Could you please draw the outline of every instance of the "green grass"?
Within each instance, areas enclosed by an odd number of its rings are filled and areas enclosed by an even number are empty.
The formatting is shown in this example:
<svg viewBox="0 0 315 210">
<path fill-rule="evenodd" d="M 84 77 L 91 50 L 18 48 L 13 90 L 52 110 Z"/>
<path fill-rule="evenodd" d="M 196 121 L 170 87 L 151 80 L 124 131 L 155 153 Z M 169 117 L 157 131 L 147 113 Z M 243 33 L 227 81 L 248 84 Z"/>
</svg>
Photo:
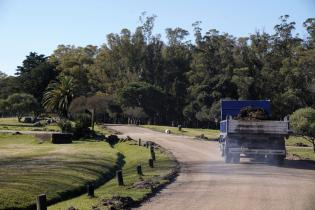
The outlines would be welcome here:
<svg viewBox="0 0 315 210">
<path fill-rule="evenodd" d="M 315 161 L 315 154 L 313 151 L 312 144 L 304 138 L 302 137 L 292 135 L 286 141 L 286 146 L 289 146 L 287 147 L 286 147 L 288 155 L 295 155 L 299 156 L 302 160 L 310 160 Z M 298 143 L 299 145 L 301 143 L 308 146 L 306 147 L 297 147 Z"/>
<path fill-rule="evenodd" d="M 166 128 L 170 130 L 172 134 L 180 135 L 184 135 L 192 137 L 201 136 L 199 135 L 204 134 L 204 136 L 210 139 L 215 139 L 219 138 L 219 130 L 210 129 L 206 129 L 188 128 L 182 128 L 182 131 L 179 131 L 177 127 L 166 126 L 150 125 L 143 125 L 142 127 L 148 128 L 153 130 L 161 132 L 165 132 Z"/>
<path fill-rule="evenodd" d="M 39 144 L 37 139 L 30 135 L 22 135 L 0 134 L 0 185 L 0 209 L 27 208 L 34 205 L 36 195 L 43 193 L 47 194 L 48 201 L 57 201 L 84 191 L 86 184 L 90 182 L 101 181 L 108 177 L 115 167 L 118 155 L 116 150 L 110 147 L 107 143 L 91 141 L 79 141 L 72 144 L 58 144 L 43 143 Z"/>
<path fill-rule="evenodd" d="M 118 143 L 115 147 L 119 152 L 125 156 L 124 160 L 123 173 L 125 186 L 118 186 L 115 178 L 95 190 L 95 198 L 88 198 L 86 194 L 73 199 L 59 203 L 48 208 L 50 210 L 62 210 L 67 209 L 71 206 L 79 209 L 91 209 L 91 206 L 97 206 L 101 209 L 108 209 L 100 204 L 102 199 L 108 199 L 115 195 L 124 196 L 130 196 L 136 201 L 142 200 L 144 196 L 152 191 L 149 189 L 136 189 L 132 187 L 133 183 L 140 181 L 140 177 L 136 174 L 136 166 L 141 163 L 144 176 L 142 176 L 142 180 L 153 180 L 161 184 L 168 181 L 162 179 L 163 176 L 170 173 L 171 169 L 175 167 L 175 162 L 169 158 L 169 156 L 159 151 L 156 152 L 157 161 L 155 163 L 155 168 L 151 169 L 148 165 L 148 160 L 150 156 L 149 150 L 146 148 L 133 145 L 130 145 L 130 143 Z"/>
<path fill-rule="evenodd" d="M 55 203 L 66 199 L 70 199 L 50 207 L 50 209 L 66 209 L 67 206 L 75 206 L 81 209 L 90 209 L 92 205 L 99 205 L 101 199 L 110 198 L 114 195 L 127 196 L 131 197 L 136 201 L 142 200 L 147 194 L 151 192 L 151 189 L 136 189 L 131 186 L 140 179 L 156 181 L 162 184 L 168 181 L 161 178 L 170 172 L 176 164 L 168 155 L 157 150 L 156 154 L 157 158 L 156 167 L 152 169 L 148 167 L 149 151 L 147 148 L 131 145 L 135 142 L 123 143 L 117 144 L 114 148 L 110 147 L 107 143 L 90 140 L 80 141 L 76 141 L 72 144 L 55 145 L 45 141 L 41 141 L 30 135 L 0 134 L 0 209 L 34 209 L 36 195 L 43 193 L 47 194 L 48 203 Z M 14 118 L 0 118 L 0 129 L 6 125 L 11 130 L 28 130 L 39 129 L 31 124 L 20 123 Z M 123 154 L 125 163 L 123 167 L 125 186 L 121 187 L 117 186 L 115 179 L 103 184 L 107 180 L 113 176 L 114 169 L 117 168 L 117 164 L 122 166 L 121 158 Z M 86 188 L 86 184 L 91 182 L 96 183 L 96 187 L 102 184 L 94 193 L 98 196 L 93 199 L 89 199 L 85 194 L 71 200 L 71 197 L 77 196 L 85 192 Z M 100 125 L 95 125 L 95 131 L 105 135 L 114 133 Z M 137 176 L 135 168 L 138 164 L 141 164 L 145 175 L 141 177 Z M 46 125 L 45 129 L 50 129 Z"/>
<path fill-rule="evenodd" d="M 311 147 L 312 146 L 311 142 L 307 141 L 306 139 L 302 137 L 294 136 L 293 135 L 289 137 L 290 138 L 286 140 L 286 145 L 289 146 L 297 146 L 298 143 L 303 143 L 303 144 Z"/>
<path fill-rule="evenodd" d="M 287 151 L 289 155 L 294 155 L 292 154 L 298 155 L 301 159 L 306 160 L 310 160 L 315 161 L 315 153 L 313 151 L 312 147 L 305 147 L 307 148 L 303 147 L 299 148 L 293 147 L 295 148 L 291 147 L 287 147 Z"/>
<path fill-rule="evenodd" d="M 46 125 L 44 121 L 40 122 L 44 125 L 42 126 L 34 126 L 34 124 L 32 123 L 28 123 L 18 122 L 18 120 L 15 116 L 15 118 L 10 117 L 12 118 L 0 118 L 0 130 L 10 130 L 29 131 L 60 131 L 60 129 L 57 125 L 56 123 L 50 124 L 51 125 Z"/>
</svg>

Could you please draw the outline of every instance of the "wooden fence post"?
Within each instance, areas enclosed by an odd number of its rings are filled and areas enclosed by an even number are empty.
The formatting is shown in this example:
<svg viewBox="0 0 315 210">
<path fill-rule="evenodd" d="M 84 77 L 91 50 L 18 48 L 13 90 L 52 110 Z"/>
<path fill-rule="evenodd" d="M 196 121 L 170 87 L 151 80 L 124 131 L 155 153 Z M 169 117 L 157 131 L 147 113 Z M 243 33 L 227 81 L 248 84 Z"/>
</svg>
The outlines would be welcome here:
<svg viewBox="0 0 315 210">
<path fill-rule="evenodd" d="M 153 159 L 149 159 L 149 165 L 151 168 L 155 168 L 154 167 Z"/>
<path fill-rule="evenodd" d="M 141 138 L 139 138 L 138 142 L 138 146 L 141 146 Z"/>
<path fill-rule="evenodd" d="M 118 185 L 123 186 L 124 185 L 122 172 L 123 171 L 119 170 L 117 172 L 116 170 L 116 175 L 118 183 Z"/>
<path fill-rule="evenodd" d="M 137 170 L 137 174 L 139 175 L 143 175 L 142 170 L 142 168 L 140 164 L 136 166 L 138 167 L 136 168 Z"/>
<path fill-rule="evenodd" d="M 89 197 L 94 197 L 94 185 L 92 184 L 88 184 L 87 187 L 87 193 Z"/>
<path fill-rule="evenodd" d="M 36 203 L 37 208 L 35 209 L 40 210 L 47 210 L 46 198 L 46 194 L 41 194 L 37 196 Z"/>
<path fill-rule="evenodd" d="M 151 150 L 150 154 L 151 152 L 151 158 L 154 162 L 156 159 L 154 150 Z"/>
<path fill-rule="evenodd" d="M 154 162 L 156 160 L 155 156 L 155 152 L 153 144 L 151 144 L 150 147 L 151 158 L 152 158 Z"/>
</svg>

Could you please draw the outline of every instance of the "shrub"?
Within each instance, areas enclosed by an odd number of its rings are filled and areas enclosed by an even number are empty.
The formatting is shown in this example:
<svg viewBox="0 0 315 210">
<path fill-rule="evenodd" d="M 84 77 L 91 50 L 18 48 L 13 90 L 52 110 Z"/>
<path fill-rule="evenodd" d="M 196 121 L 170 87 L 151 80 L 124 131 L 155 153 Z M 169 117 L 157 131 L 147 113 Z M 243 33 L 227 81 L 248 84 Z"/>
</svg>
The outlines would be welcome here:
<svg viewBox="0 0 315 210">
<path fill-rule="evenodd" d="M 311 142 L 313 146 L 313 150 L 315 153 L 315 109 L 309 107 L 307 108 L 302 108 L 295 111 L 291 116 L 291 126 L 293 131 L 297 134 L 301 135 L 305 138 L 310 142 Z"/>
<path fill-rule="evenodd" d="M 119 141 L 119 139 L 117 135 L 109 135 L 106 139 L 107 142 L 112 146 L 118 143 Z"/>
<path fill-rule="evenodd" d="M 90 115 L 83 113 L 79 114 L 77 114 L 75 118 L 75 125 L 74 134 L 76 138 L 80 138 L 89 135 L 91 131 L 90 130 L 89 128 L 91 124 L 91 119 Z"/>
<path fill-rule="evenodd" d="M 72 126 L 70 121 L 68 120 L 60 120 L 57 124 L 60 128 L 63 134 L 64 133 L 68 133 L 72 132 Z"/>
</svg>

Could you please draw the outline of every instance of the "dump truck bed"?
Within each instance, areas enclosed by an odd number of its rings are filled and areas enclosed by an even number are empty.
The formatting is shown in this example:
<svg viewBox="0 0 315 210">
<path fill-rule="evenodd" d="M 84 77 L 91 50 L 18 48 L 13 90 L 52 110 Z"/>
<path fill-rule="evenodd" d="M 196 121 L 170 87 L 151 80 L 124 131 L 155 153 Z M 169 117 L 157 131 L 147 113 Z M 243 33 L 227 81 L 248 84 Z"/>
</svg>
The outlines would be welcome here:
<svg viewBox="0 0 315 210">
<path fill-rule="evenodd" d="M 289 122 L 287 121 L 252 121 L 238 120 L 234 120 L 230 119 L 232 120 L 225 120 L 220 122 L 221 134 L 265 134 L 284 135 L 288 135 L 289 133 Z"/>
</svg>

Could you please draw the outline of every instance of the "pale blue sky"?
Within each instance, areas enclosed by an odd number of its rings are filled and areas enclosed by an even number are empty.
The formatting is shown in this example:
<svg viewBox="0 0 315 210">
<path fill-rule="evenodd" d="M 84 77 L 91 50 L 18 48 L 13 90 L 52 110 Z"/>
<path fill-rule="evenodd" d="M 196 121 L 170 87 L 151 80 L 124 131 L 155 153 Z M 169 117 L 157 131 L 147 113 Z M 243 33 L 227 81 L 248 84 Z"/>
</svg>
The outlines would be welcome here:
<svg viewBox="0 0 315 210">
<path fill-rule="evenodd" d="M 20 65 L 27 54 L 32 51 L 47 55 L 51 54 L 58 44 L 73 44 L 77 46 L 83 46 L 90 44 L 99 46 L 106 41 L 106 33 L 119 33 L 122 28 L 127 28 L 133 31 L 139 23 L 138 18 L 142 12 L 146 11 L 149 15 L 154 14 L 158 16 L 156 22 L 155 33 L 161 33 L 163 38 L 165 28 L 172 27 L 181 27 L 191 31 L 191 24 L 197 20 L 202 21 L 203 32 L 214 28 L 223 32 L 227 32 L 235 36 L 247 36 L 257 30 L 264 30 L 269 33 L 273 33 L 273 26 L 279 22 L 278 17 L 288 13 L 297 24 L 296 31 L 305 37 L 306 33 L 301 25 L 306 18 L 315 17 L 315 0 L 240 0 L 236 1 L 230 0 L 153 0 L 50 0 L 0 0 L 0 70 L 11 75 L 15 74 L 16 66 Z"/>
</svg>

